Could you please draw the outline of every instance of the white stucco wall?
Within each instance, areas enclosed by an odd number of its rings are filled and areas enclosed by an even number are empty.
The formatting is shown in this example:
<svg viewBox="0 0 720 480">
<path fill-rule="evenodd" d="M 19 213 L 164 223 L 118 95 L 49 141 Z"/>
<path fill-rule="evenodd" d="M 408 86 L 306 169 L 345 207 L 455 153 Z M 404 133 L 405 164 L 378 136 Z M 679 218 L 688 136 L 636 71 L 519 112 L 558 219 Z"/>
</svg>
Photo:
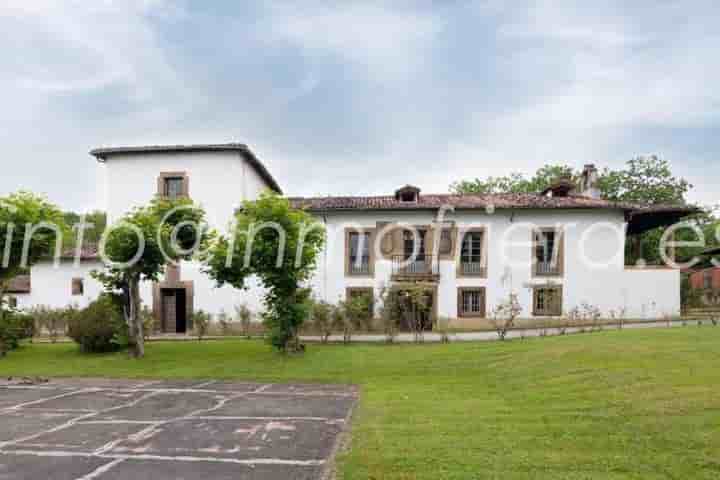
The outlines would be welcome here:
<svg viewBox="0 0 720 480">
<path fill-rule="evenodd" d="M 547 283 L 545 278 L 533 278 L 531 274 L 531 224 L 540 227 L 562 227 L 565 233 L 565 255 L 564 276 L 552 278 L 552 282 L 563 286 L 563 308 L 565 312 L 585 302 L 599 308 L 606 317 L 613 311 L 634 318 L 657 318 L 666 315 L 677 315 L 680 311 L 680 276 L 677 270 L 627 270 L 624 265 L 624 215 L 619 211 L 552 211 L 530 210 L 485 212 L 465 210 L 447 214 L 445 219 L 455 221 L 459 227 L 485 227 L 488 236 L 487 243 L 488 253 L 487 278 L 457 278 L 455 271 L 455 261 L 441 261 L 438 289 L 438 314 L 450 318 L 457 318 L 457 288 L 465 286 L 485 286 L 488 313 L 512 292 L 517 293 L 523 309 L 522 317 L 532 317 L 532 285 Z M 324 215 L 328 230 L 328 243 L 320 259 L 318 271 L 311 283 L 320 297 L 332 303 L 344 298 L 346 287 L 374 287 L 376 296 L 391 280 L 391 261 L 376 258 L 374 277 L 346 277 L 344 272 L 345 258 L 344 231 L 346 226 L 375 227 L 377 221 L 402 222 L 413 225 L 430 224 L 437 212 L 335 212 Z"/>
<path fill-rule="evenodd" d="M 83 261 L 76 267 L 72 261 L 62 261 L 59 266 L 55 267 L 52 262 L 41 262 L 31 267 L 31 293 L 16 295 L 18 302 L 18 307 L 25 309 L 40 305 L 55 308 L 62 308 L 72 304 L 83 308 L 98 297 L 102 290 L 102 285 L 90 276 L 91 271 L 101 269 L 102 263 Z M 82 278 L 84 283 L 84 295 L 72 295 L 72 282 L 73 278 Z"/>
<path fill-rule="evenodd" d="M 189 196 L 204 208 L 211 226 L 224 230 L 232 218 L 235 210 L 244 200 L 256 198 L 267 185 L 239 152 L 186 152 L 135 154 L 129 155 L 113 155 L 101 166 L 105 171 L 105 192 L 109 222 L 112 223 L 136 206 L 146 205 L 157 193 L 157 179 L 162 172 L 185 172 L 189 177 Z"/>
</svg>

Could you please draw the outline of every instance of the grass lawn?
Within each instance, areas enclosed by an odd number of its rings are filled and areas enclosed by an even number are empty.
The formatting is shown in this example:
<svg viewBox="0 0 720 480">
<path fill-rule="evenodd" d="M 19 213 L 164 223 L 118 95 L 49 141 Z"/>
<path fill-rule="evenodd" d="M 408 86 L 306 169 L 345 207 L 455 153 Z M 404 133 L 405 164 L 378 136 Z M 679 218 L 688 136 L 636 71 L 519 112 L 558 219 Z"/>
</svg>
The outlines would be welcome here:
<svg viewBox="0 0 720 480">
<path fill-rule="evenodd" d="M 136 362 L 121 354 L 87 356 L 79 354 L 73 345 L 34 345 L 25 347 L 0 360 L 0 375 L 33 375 L 56 376 L 214 378 L 272 381 L 350 382 L 362 386 L 361 402 L 354 421 L 350 451 L 341 456 L 340 477 L 347 479 L 461 479 L 480 478 L 615 479 L 720 478 L 720 328 L 688 327 L 684 328 L 617 331 L 499 343 L 386 346 L 373 345 L 335 346 L 311 345 L 303 358 L 284 358 L 272 352 L 268 346 L 256 341 L 161 342 L 148 345 L 147 358 Z"/>
</svg>

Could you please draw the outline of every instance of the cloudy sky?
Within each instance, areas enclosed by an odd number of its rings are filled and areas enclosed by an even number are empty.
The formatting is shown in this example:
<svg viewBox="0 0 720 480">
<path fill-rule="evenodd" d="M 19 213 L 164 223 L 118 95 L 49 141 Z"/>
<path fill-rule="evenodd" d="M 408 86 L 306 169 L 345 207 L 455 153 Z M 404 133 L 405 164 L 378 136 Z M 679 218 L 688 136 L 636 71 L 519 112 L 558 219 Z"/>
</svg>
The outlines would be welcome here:
<svg viewBox="0 0 720 480">
<path fill-rule="evenodd" d="M 715 1 L 522 2 L 490 1 L 466 2 L 207 2 L 107 0 L 4 0 L 0 6 L 0 39 L 4 56 L 0 69 L 0 139 L 2 143 L 0 194 L 23 188 L 44 193 L 67 210 L 96 207 L 96 166 L 87 151 L 97 146 L 242 141 L 255 150 L 290 195 L 383 194 L 406 182 L 416 184 L 427 192 L 445 192 L 453 180 L 522 171 L 531 172 L 548 161 L 618 167 L 634 155 L 655 153 L 671 161 L 675 171 L 697 185 L 690 199 L 706 204 L 719 202 L 720 172 L 720 5 Z"/>
</svg>

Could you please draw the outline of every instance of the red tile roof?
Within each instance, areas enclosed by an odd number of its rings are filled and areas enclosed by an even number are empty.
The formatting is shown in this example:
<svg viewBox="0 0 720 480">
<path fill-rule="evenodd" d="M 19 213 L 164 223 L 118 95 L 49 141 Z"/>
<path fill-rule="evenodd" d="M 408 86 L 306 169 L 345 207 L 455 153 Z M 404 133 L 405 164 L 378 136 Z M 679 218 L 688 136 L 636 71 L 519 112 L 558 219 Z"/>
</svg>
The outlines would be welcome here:
<svg viewBox="0 0 720 480">
<path fill-rule="evenodd" d="M 6 293 L 16 294 L 31 293 L 31 276 L 28 274 L 24 275 L 19 275 L 10 280 L 6 288 Z"/>
<path fill-rule="evenodd" d="M 497 209 L 618 209 L 628 211 L 667 210 L 665 209 L 694 211 L 694 207 L 662 205 L 641 205 L 580 196 L 551 197 L 534 194 L 507 193 L 509 194 L 421 194 L 417 202 L 403 202 L 392 196 L 290 197 L 291 204 L 296 208 L 312 210 L 419 210 L 436 209 L 444 205 L 450 205 L 459 209 L 484 209 L 490 207 Z"/>
<path fill-rule="evenodd" d="M 581 196 L 551 197 L 535 194 L 507 193 L 509 194 L 421 194 L 416 202 L 403 202 L 392 196 L 367 196 L 321 197 L 306 198 L 296 197 L 289 199 L 293 207 L 315 211 L 407 210 L 434 210 L 444 206 L 451 206 L 457 209 L 540 209 L 569 210 L 592 209 L 621 210 L 626 214 L 629 234 L 635 234 L 658 227 L 674 224 L 683 217 L 700 211 L 697 207 L 684 205 L 639 204 L 624 202 L 618 202 Z"/>
</svg>

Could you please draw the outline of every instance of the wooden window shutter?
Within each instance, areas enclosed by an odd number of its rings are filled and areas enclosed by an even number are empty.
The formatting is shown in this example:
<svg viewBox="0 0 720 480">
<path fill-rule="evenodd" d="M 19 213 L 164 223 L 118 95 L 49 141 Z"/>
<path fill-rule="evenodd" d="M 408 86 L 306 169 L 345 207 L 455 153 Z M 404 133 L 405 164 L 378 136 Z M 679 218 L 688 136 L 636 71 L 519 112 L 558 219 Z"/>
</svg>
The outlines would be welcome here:
<svg viewBox="0 0 720 480">
<path fill-rule="evenodd" d="M 561 228 L 556 230 L 557 242 L 557 267 L 559 275 L 564 275 L 564 265 L 565 237 L 564 232 Z"/>
<path fill-rule="evenodd" d="M 392 233 L 393 243 L 393 251 L 392 255 L 400 256 L 404 254 L 403 245 L 403 235 L 404 229 L 400 227 L 396 227 L 398 228 L 393 229 Z"/>
<path fill-rule="evenodd" d="M 394 250 L 394 237 L 395 229 L 388 228 L 389 222 L 376 222 L 376 231 L 378 235 L 383 234 L 382 238 L 379 241 L 379 246 L 380 252 L 385 259 L 390 259 L 393 254 Z M 383 232 L 384 229 L 388 229 Z"/>
<path fill-rule="evenodd" d="M 457 227 L 444 227 L 440 235 L 440 242 L 439 246 L 438 251 L 439 256 L 444 259 L 452 259 L 454 251 L 454 245 L 456 244 L 457 234 Z"/>
</svg>

